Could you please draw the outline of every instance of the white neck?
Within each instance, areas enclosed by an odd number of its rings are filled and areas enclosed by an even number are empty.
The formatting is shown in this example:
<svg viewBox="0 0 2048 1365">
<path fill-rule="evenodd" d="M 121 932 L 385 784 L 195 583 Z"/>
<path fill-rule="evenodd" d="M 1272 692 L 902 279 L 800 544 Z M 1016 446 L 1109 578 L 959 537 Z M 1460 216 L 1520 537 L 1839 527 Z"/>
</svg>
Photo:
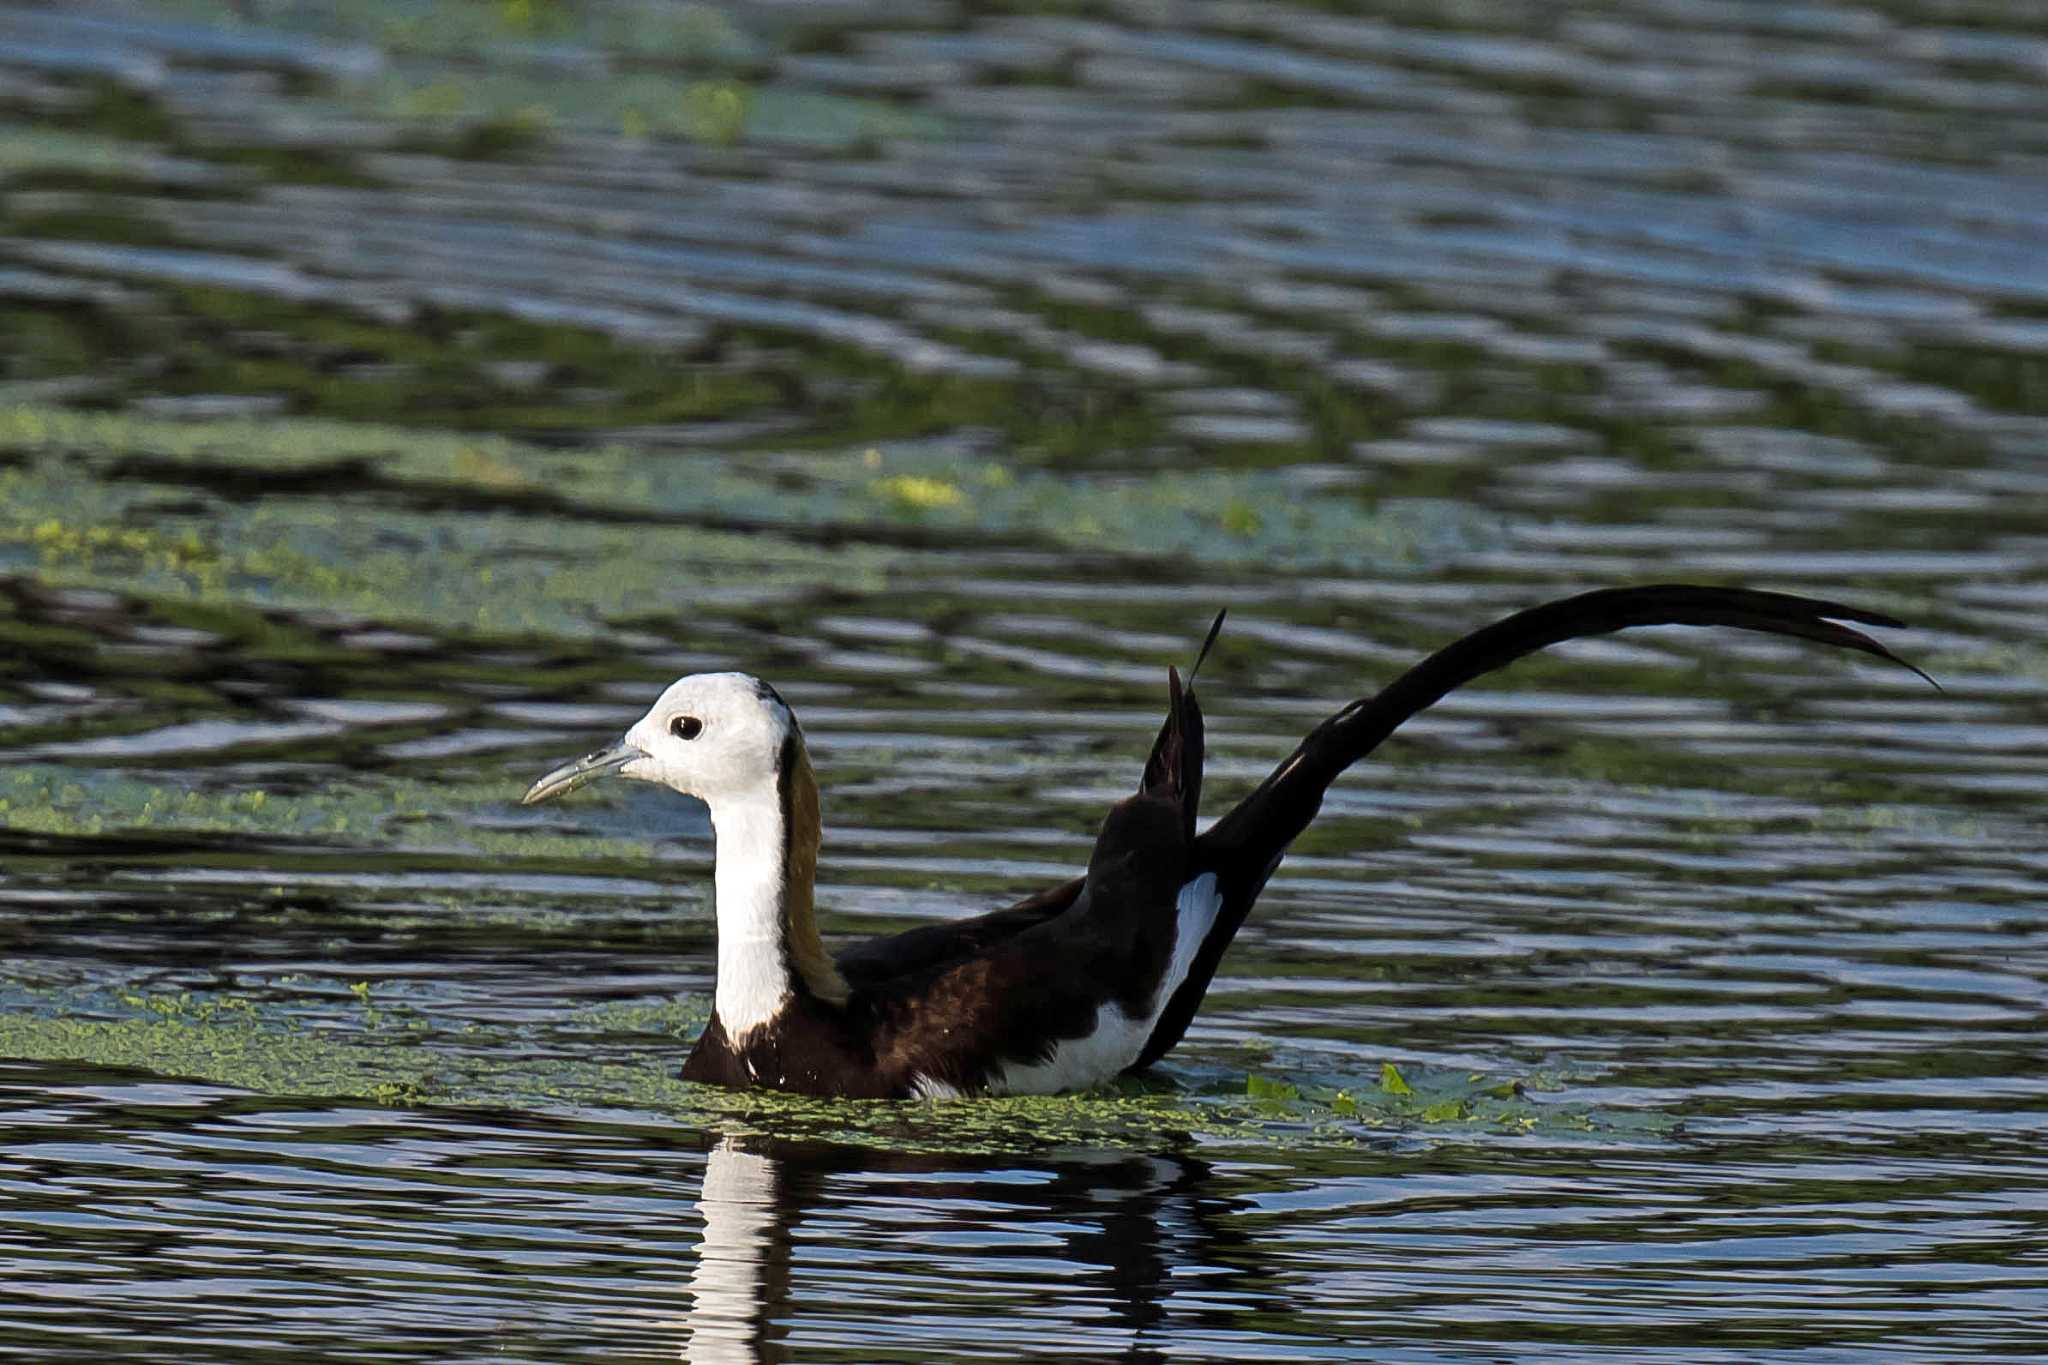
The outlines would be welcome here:
<svg viewBox="0 0 2048 1365">
<path fill-rule="evenodd" d="M 793 995 L 785 943 L 784 891 L 787 878 L 784 823 L 776 790 L 771 782 L 761 792 L 719 801 L 710 811 L 716 835 L 715 896 L 717 943 L 716 1011 L 729 1040 L 734 1040 L 779 1015 Z"/>
<path fill-rule="evenodd" d="M 791 746 L 785 758 L 791 770 L 740 795 L 724 795 L 710 806 L 716 841 L 715 885 L 718 953 L 715 1010 L 730 1043 L 776 1018 L 791 1002 L 799 989 L 829 1004 L 845 1004 L 849 991 L 818 936 L 812 905 L 820 832 L 816 783 L 800 743 Z"/>
</svg>

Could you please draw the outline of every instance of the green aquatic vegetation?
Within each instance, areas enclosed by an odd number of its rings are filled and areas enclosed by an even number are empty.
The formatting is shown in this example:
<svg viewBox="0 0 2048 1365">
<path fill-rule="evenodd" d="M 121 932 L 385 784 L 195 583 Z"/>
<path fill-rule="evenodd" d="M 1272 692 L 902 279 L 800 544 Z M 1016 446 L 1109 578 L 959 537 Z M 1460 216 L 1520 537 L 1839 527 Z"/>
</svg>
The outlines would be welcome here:
<svg viewBox="0 0 2048 1365">
<path fill-rule="evenodd" d="M 1310 1088 L 1310 1100 L 1328 1107 L 1335 1114 L 1356 1118 L 1366 1126 L 1420 1127 L 1432 1130 L 1499 1131 L 1521 1134 L 1537 1131 L 1590 1132 L 1606 1129 L 1653 1131 L 1669 1126 L 1664 1120 L 1600 1116 L 1576 1107 L 1554 1103 L 1537 1104 L 1527 1098 L 1530 1093 L 1563 1089 L 1557 1077 L 1539 1074 L 1505 1080 L 1479 1073 L 1416 1071 L 1414 1081 L 1392 1061 L 1382 1063 L 1377 1094 Z"/>
<path fill-rule="evenodd" d="M 886 501 L 892 502 L 913 513 L 940 508 L 965 508 L 968 504 L 967 494 L 957 484 L 947 479 L 918 475 L 894 475 L 876 480 L 870 485 L 871 491 Z"/>
<path fill-rule="evenodd" d="M 380 823 L 411 827 L 428 820 L 467 821 L 477 808 L 498 805 L 509 810 L 518 793 L 498 782 L 433 782 L 401 777 L 350 778 L 284 793 L 235 783 L 195 784 L 189 774 L 166 782 L 151 774 L 118 768 L 93 768 L 30 761 L 0 773 L 0 812 L 7 829 L 66 834 L 146 830 L 187 833 L 228 832 L 277 838 L 334 836 L 354 831 L 378 838 Z"/>
<path fill-rule="evenodd" d="M 1418 567 L 1492 539 L 1487 523 L 1445 504 L 1302 500 L 1282 474 L 1212 471 L 1114 477 L 1023 471 L 920 447 L 872 458 L 851 451 L 806 459 L 801 485 L 741 459 L 699 461 L 686 471 L 619 444 L 573 455 L 510 440 L 311 420 L 177 421 L 22 404 L 0 407 L 0 448 L 27 461 L 1 474 L 0 542 L 32 554 L 40 580 L 192 601 L 345 611 L 365 618 L 492 634 L 581 635 L 672 607 L 677 584 L 767 591 L 876 585 L 903 554 L 887 547 L 891 528 L 907 524 L 957 533 L 963 547 L 995 534 L 1067 548 L 1265 564 Z M 151 503 L 156 486 L 265 490 L 269 496 L 166 508 Z M 1215 509 L 1239 503 L 1271 510 L 1221 536 Z M 349 506 L 353 491 L 382 504 L 373 518 Z M 80 465 L 124 477 L 110 483 L 81 476 Z M 632 523 L 645 517 L 671 522 L 656 529 Z"/>
<path fill-rule="evenodd" d="M 1217 1103 L 1137 1083 L 1080 1095 L 1003 1097 L 931 1102 L 829 1101 L 765 1092 L 739 1092 L 690 1087 L 700 1122 L 740 1123 L 777 1134 L 823 1137 L 844 1145 L 874 1147 L 896 1152 L 1001 1155 L 1075 1144 L 1098 1148 L 1152 1148 L 1164 1137 L 1242 1148 L 1355 1147 L 1363 1137 L 1336 1124 L 1306 1123 L 1260 1111 L 1243 1103 Z"/>
<path fill-rule="evenodd" d="M 937 1106 L 825 1101 L 771 1094 L 731 1092 L 686 1084 L 675 1077 L 681 1048 L 608 1047 L 588 1056 L 535 1055 L 531 1043 L 475 1025 L 462 1026 L 449 1040 L 459 1046 L 436 1046 L 429 1031 L 359 1009 L 354 1028 L 334 1019 L 318 1030 L 188 996 L 99 1003 L 121 1011 L 115 1018 L 49 1014 L 53 1000 L 0 1012 L 0 1057 L 75 1061 L 219 1083 L 263 1094 L 358 1099 L 387 1104 L 425 1104 L 544 1109 L 560 1106 L 630 1108 L 670 1117 L 688 1128 L 731 1118 L 898 1147 L 934 1150 L 1012 1150 L 1061 1140 L 1150 1141 L 1164 1128 L 1256 1140 L 1256 1124 L 1153 1093 Z"/>
<path fill-rule="evenodd" d="M 0 1014 L 0 1054 L 17 1059 L 77 1061 L 231 1085 L 257 1093 L 359 1098 L 384 1103 L 420 1102 L 436 1095 L 446 1064 L 426 1050 L 335 1037 L 325 1031 L 296 1029 L 262 1020 L 252 1011 L 219 1007 L 212 1001 L 135 999 L 126 1018 L 56 1017 L 17 1007 Z"/>
<path fill-rule="evenodd" d="M 1449 504 L 1418 501 L 1369 503 L 1336 495 L 1305 500 L 1285 474 L 1253 470 L 1179 470 L 1151 475 L 1097 475 L 1014 469 L 940 451 L 913 448 L 886 452 L 878 479 L 873 462 L 810 465 L 821 510 L 830 511 L 833 493 L 849 478 L 861 480 L 879 507 L 930 525 L 1048 539 L 1069 548 L 1294 567 L 1368 564 L 1381 568 L 1421 566 L 1492 541 L 1498 532 L 1486 521 Z"/>
<path fill-rule="evenodd" d="M 546 1029 L 437 1018 L 419 1002 L 374 980 L 297 976 L 273 980 L 259 999 L 205 992 L 82 994 L 0 986 L 0 1057 L 124 1067 L 168 1077 L 209 1081 L 264 1094 L 517 1109 L 626 1108 L 666 1117 L 687 1129 L 740 1122 L 776 1131 L 909 1151 L 1002 1153 L 1065 1143 L 1151 1146 L 1170 1134 L 1236 1147 L 1296 1149 L 1355 1146 L 1390 1133 L 1597 1132 L 1610 1125 L 1590 1113 L 1527 1103 L 1518 1080 L 1493 1084 L 1478 1075 L 1430 1076 L 1422 1101 L 1390 1096 L 1385 1104 L 1317 1082 L 1255 1075 L 1233 1086 L 1172 1072 L 1083 1094 L 921 1102 L 841 1101 L 694 1086 L 675 1077 L 688 1039 L 709 1014 L 702 999 L 618 1002 L 587 1007 Z"/>
<path fill-rule="evenodd" d="M 246 832 L 311 835 L 341 832 L 332 812 L 314 814 L 299 800 L 271 802 L 264 791 L 205 792 L 185 784 L 162 785 L 114 773 L 31 764 L 0 776 L 0 826 L 12 832 L 90 837 L 115 831 Z"/>
<path fill-rule="evenodd" d="M 679 583 L 699 594 L 722 586 L 764 592 L 822 585 L 879 588 L 890 557 L 881 549 L 854 544 L 810 546 L 759 533 L 670 528 L 654 536 L 635 526 L 534 515 L 451 516 L 423 511 L 385 510 L 367 518 L 334 497 L 149 510 L 147 526 L 135 526 L 149 486 L 132 482 L 111 486 L 78 477 L 63 461 L 0 472 L 0 556 L 11 546 L 32 557 L 37 579 L 50 585 L 95 587 L 157 598 L 342 612 L 367 620 L 421 624 L 487 635 L 589 636 L 611 622 L 674 607 Z M 292 432 L 249 423 L 243 428 L 252 443 L 269 430 L 289 460 Z"/>
<path fill-rule="evenodd" d="M 1248 539 L 1257 535 L 1263 526 L 1263 520 L 1257 509 L 1243 498 L 1233 498 L 1223 506 L 1220 516 L 1222 528 L 1240 538 Z"/>
<path fill-rule="evenodd" d="M 575 1013 L 571 1026 L 604 1035 L 646 1035 L 670 1039 L 690 1039 L 709 1022 L 711 1011 L 709 999 L 700 997 L 686 997 L 678 999 L 653 1001 L 621 1001 L 586 1007 Z"/>
<path fill-rule="evenodd" d="M 748 131 L 750 109 L 755 101 L 755 89 L 744 82 L 735 80 L 696 81 L 683 90 L 684 124 L 693 140 L 723 146 L 736 145 Z"/>
<path fill-rule="evenodd" d="M 191 575 L 200 578 L 216 577 L 217 557 L 192 529 L 175 536 L 143 527 L 106 525 L 71 525 L 53 516 L 35 524 L 26 538 L 44 566 L 77 562 L 92 564 L 102 560 L 116 561 L 124 571 L 131 565 Z"/>
<path fill-rule="evenodd" d="M 1300 1091 L 1298 1087 L 1290 1083 L 1253 1073 L 1246 1076 L 1246 1093 L 1251 1099 L 1284 1102 L 1300 1099 Z"/>
<path fill-rule="evenodd" d="M 149 995 L 125 991 L 117 997 L 120 1003 L 142 1012 L 145 1018 L 179 1019 L 198 1024 L 254 1019 L 255 1013 L 254 1002 L 235 996 L 197 994 L 185 992 Z"/>
<path fill-rule="evenodd" d="M 518 780 L 427 780 L 382 774 L 357 775 L 300 790 L 272 791 L 228 779 L 195 783 L 189 775 L 166 781 L 147 770 L 28 762 L 0 775 L 0 828 L 12 833 L 88 839 L 116 835 L 227 835 L 309 846 L 366 848 L 401 860 L 458 855 L 465 859 L 483 857 L 508 870 L 561 870 L 585 873 L 622 869 L 645 872 L 674 841 L 664 836 L 620 836 L 549 825 L 517 826 L 491 822 L 517 819 Z"/>
<path fill-rule="evenodd" d="M 234 418 L 188 421 L 142 417 L 120 412 L 85 412 L 38 404 L 0 404 L 0 449 L 30 454 L 65 454 L 107 465 L 129 456 L 275 472 L 319 471 L 362 460 L 396 478 L 490 485 L 523 480 L 522 462 L 536 474 L 543 452 L 498 438 L 458 433 L 421 433 L 390 426 L 305 419 Z"/>
<path fill-rule="evenodd" d="M 277 833 L 275 819 L 286 807 L 280 802 L 265 812 L 268 795 L 259 791 L 212 793 L 160 785 L 88 769 L 33 765 L 13 770 L 0 781 L 0 817 L 11 831 L 57 834 L 97 834 L 110 829 L 166 829 L 188 832 L 246 830 L 253 824 L 267 824 Z M 301 821 L 288 817 L 293 833 L 314 833 Z"/>
</svg>

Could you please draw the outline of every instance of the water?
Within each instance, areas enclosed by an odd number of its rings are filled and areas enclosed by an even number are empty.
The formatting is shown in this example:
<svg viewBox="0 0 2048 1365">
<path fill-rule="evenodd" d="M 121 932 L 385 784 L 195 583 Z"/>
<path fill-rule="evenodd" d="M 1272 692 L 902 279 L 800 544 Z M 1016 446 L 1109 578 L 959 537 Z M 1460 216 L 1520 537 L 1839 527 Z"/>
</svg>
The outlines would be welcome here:
<svg viewBox="0 0 2048 1365">
<path fill-rule="evenodd" d="M 2019 1359 L 2048 1350 L 2048 924 L 2038 810 L 2048 786 L 2048 368 L 2041 20 L 2025 5 L 1629 3 L 1593 13 L 1399 4 L 1355 16 L 1296 6 L 693 8 L 194 4 L 0 9 L 0 1352 L 26 1360 L 489 1359 L 1362 1358 Z M 803 716 L 826 791 L 825 927 L 848 937 L 976 911 L 1071 873 L 1157 726 L 1166 663 L 1185 662 L 1218 604 L 1233 615 L 1206 673 L 1212 814 L 1265 773 L 1308 725 L 1436 645 L 1522 605 L 1605 583 L 1728 581 L 1840 596 L 1913 622 L 1886 637 L 1944 685 L 1788 641 L 1665 629 L 1570 645 L 1452 696 L 1339 786 L 1242 933 L 1188 1039 L 1153 1076 L 1100 1096 L 933 1105 L 832 1105 L 696 1091 L 674 1077 L 710 991 L 709 827 L 690 802 L 623 784 L 531 811 L 515 803 L 534 774 L 620 729 L 677 673 L 738 666 L 771 678 Z"/>
</svg>

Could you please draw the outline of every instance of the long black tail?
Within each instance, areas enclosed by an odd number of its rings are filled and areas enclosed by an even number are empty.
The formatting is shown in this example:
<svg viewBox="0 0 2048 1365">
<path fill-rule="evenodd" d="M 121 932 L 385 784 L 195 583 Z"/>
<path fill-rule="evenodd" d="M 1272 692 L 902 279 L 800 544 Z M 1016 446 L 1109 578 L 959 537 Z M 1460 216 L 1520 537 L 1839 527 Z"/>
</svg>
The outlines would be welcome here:
<svg viewBox="0 0 2048 1365">
<path fill-rule="evenodd" d="M 1366 756 L 1403 723 L 1467 682 L 1553 644 L 1644 625 L 1725 626 L 1798 637 L 1864 652 L 1934 680 L 1877 641 L 1840 621 L 1901 628 L 1897 619 L 1844 604 L 1773 592 L 1681 585 L 1602 589 L 1519 612 L 1440 649 L 1372 697 L 1352 703 L 1314 729 L 1262 784 L 1195 840 L 1193 866 L 1216 872 L 1223 904 L 1188 976 L 1167 1006 L 1137 1066 L 1147 1065 L 1177 1043 L 1199 1003 L 1224 951 L 1287 848 L 1312 820 L 1330 783 L 1343 771 Z"/>
</svg>

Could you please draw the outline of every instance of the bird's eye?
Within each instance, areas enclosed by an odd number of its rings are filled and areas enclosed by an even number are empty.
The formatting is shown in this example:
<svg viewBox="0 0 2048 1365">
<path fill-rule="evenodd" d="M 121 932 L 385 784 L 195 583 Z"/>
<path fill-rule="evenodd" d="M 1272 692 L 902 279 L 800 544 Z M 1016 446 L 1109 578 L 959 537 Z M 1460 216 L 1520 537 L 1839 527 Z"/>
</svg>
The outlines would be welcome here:
<svg viewBox="0 0 2048 1365">
<path fill-rule="evenodd" d="M 696 716 L 676 716 L 671 722 L 670 731 L 676 737 L 683 740 L 693 740 L 701 734 L 704 727 L 701 719 Z"/>
</svg>

